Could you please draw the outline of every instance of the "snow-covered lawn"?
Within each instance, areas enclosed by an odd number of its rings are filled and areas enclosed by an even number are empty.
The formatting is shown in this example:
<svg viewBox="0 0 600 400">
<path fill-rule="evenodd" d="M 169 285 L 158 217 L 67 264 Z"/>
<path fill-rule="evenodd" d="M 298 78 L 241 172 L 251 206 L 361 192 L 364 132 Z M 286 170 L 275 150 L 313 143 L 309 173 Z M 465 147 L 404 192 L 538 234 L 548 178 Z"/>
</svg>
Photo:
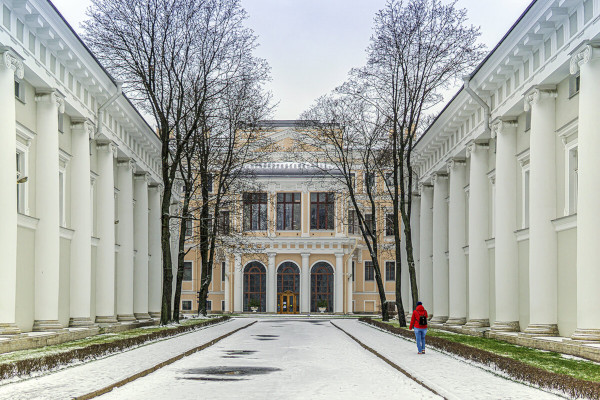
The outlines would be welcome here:
<svg viewBox="0 0 600 400">
<path fill-rule="evenodd" d="M 438 399 L 432 393 L 365 350 L 326 320 L 273 319 L 260 319 L 256 324 L 229 337 L 207 349 L 192 355 L 100 397 L 100 399 L 271 399 L 283 398 L 290 399 Z"/>
<path fill-rule="evenodd" d="M 81 365 L 73 366 L 57 372 L 19 382 L 0 386 L 0 399 L 68 399 L 83 395 L 103 388 L 180 354 L 188 350 L 199 346 L 236 329 L 251 324 L 254 320 L 234 320 L 221 324 L 204 328 L 167 340 L 156 342 L 105 358 Z"/>
<path fill-rule="evenodd" d="M 360 322 L 348 320 L 333 321 L 338 326 L 354 336 L 366 345 L 372 348 L 438 391 L 447 398 L 484 399 L 507 399 L 532 400 L 559 399 L 560 397 L 494 374 L 488 371 L 459 359 L 428 348 L 425 355 L 418 355 L 415 343 L 376 329 Z"/>
</svg>

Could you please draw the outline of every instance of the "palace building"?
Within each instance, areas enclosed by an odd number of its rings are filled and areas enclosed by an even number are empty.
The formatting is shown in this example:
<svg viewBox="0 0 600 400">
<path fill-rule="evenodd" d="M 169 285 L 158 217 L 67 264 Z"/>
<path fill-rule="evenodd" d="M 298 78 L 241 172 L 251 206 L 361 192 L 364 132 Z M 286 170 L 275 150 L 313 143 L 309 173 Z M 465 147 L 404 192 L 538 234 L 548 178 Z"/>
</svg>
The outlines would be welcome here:
<svg viewBox="0 0 600 400">
<path fill-rule="evenodd" d="M 0 114 L 0 182 L 2 189 L 0 208 L 0 335 L 32 331 L 57 331 L 69 326 L 77 327 L 147 319 L 160 315 L 161 296 L 160 209 L 160 140 L 121 92 L 121 85 L 109 75 L 53 5 L 47 0 L 0 1 Z"/>
</svg>

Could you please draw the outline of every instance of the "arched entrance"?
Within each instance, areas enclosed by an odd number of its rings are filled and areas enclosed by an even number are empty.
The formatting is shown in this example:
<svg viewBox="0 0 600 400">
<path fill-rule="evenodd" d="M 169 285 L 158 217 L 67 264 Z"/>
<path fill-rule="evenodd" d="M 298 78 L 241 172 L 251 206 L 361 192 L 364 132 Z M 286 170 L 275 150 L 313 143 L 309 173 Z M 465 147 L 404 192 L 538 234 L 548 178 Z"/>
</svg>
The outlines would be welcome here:
<svg viewBox="0 0 600 400">
<path fill-rule="evenodd" d="M 299 268 L 294 262 L 284 262 L 279 267 L 277 273 L 277 312 L 284 314 L 294 314 L 299 312 L 300 272 Z"/>
<path fill-rule="evenodd" d="M 311 312 L 318 312 L 318 302 L 323 299 L 326 303 L 326 312 L 333 312 L 333 304 L 334 298 L 333 294 L 334 288 L 334 271 L 332 266 L 326 262 L 319 262 L 313 266 L 311 273 Z"/>
<path fill-rule="evenodd" d="M 258 312 L 265 312 L 266 308 L 266 268 L 259 262 L 254 261 L 249 263 L 248 263 L 244 269 L 244 277 L 243 281 L 244 285 L 243 306 L 243 311 L 247 312 L 251 311 L 250 300 L 259 301 Z"/>
</svg>

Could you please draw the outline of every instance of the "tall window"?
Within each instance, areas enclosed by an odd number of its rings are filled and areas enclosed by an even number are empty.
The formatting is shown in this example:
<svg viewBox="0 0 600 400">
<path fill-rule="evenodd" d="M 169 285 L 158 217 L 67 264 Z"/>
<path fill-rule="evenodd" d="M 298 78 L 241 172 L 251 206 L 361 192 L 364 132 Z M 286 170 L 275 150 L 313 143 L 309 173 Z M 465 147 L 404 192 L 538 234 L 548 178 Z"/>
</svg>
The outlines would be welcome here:
<svg viewBox="0 0 600 400">
<path fill-rule="evenodd" d="M 385 181 L 386 185 L 389 189 L 393 189 L 394 185 L 394 179 L 393 172 L 387 172 L 385 175 Z"/>
<path fill-rule="evenodd" d="M 265 231 L 267 228 L 267 193 L 244 193 L 243 197 L 244 209 L 244 231 Z"/>
<path fill-rule="evenodd" d="M 334 230 L 334 193 L 311 193 L 311 229 L 320 230 Z"/>
<path fill-rule="evenodd" d="M 213 175 L 209 173 L 208 175 L 207 173 L 207 187 L 209 192 L 213 192 Z"/>
<path fill-rule="evenodd" d="M 192 267 L 193 263 L 190 261 L 184 261 L 183 280 L 184 281 L 192 281 L 192 277 L 193 275 L 192 271 Z"/>
<path fill-rule="evenodd" d="M 369 192 L 373 193 L 375 189 L 375 173 L 371 172 L 365 172 L 364 176 L 365 182 L 364 180 L 365 188 L 365 192 L 371 191 Z M 369 188 L 369 190 L 366 189 Z"/>
<path fill-rule="evenodd" d="M 388 236 L 393 236 L 394 234 L 394 214 L 392 213 L 387 213 L 386 215 L 386 219 L 385 224 L 386 222 L 385 231 L 385 235 Z"/>
<path fill-rule="evenodd" d="M 355 261 L 352 261 L 352 280 L 354 283 L 355 279 Z"/>
<path fill-rule="evenodd" d="M 226 276 L 226 263 L 224 260 L 221 264 L 221 278 L 222 282 L 225 282 Z"/>
<path fill-rule="evenodd" d="M 530 171 L 528 165 L 527 168 L 523 170 L 523 191 L 522 195 L 523 199 L 522 222 L 522 228 L 529 228 L 529 221 L 530 199 Z"/>
<path fill-rule="evenodd" d="M 301 193 L 277 193 L 277 230 L 300 230 L 301 210 Z"/>
<path fill-rule="evenodd" d="M 359 232 L 358 225 L 358 221 L 356 215 L 356 211 L 354 210 L 348 210 L 348 234 L 358 234 Z"/>
<path fill-rule="evenodd" d="M 567 198 L 566 211 L 565 215 L 571 215 L 577 213 L 577 204 L 578 170 L 578 149 L 575 143 L 575 145 L 568 146 L 567 151 L 568 156 L 567 161 L 567 166 L 568 170 L 566 186 L 567 190 Z"/>
<path fill-rule="evenodd" d="M 365 274 L 365 281 L 374 281 L 375 274 L 374 267 L 372 263 L 372 261 L 366 261 L 364 262 Z"/>
<path fill-rule="evenodd" d="M 373 214 L 366 214 L 364 215 L 365 221 L 365 225 L 369 230 L 373 235 L 375 232 L 376 227 L 375 220 L 373 216 Z"/>
<path fill-rule="evenodd" d="M 327 262 L 320 262 L 313 266 L 311 273 L 311 311 L 316 313 L 320 301 L 326 301 L 326 312 L 333 312 L 334 300 L 334 270 Z"/>
<path fill-rule="evenodd" d="M 25 167 L 26 163 L 25 158 L 25 152 L 21 151 L 17 151 L 16 153 L 17 189 L 17 211 L 20 213 L 25 213 L 26 206 L 25 201 L 26 203 L 25 195 L 27 178 L 25 174 Z"/>
<path fill-rule="evenodd" d="M 186 227 L 185 234 L 187 238 L 189 238 L 193 236 L 193 217 L 192 215 L 188 215 L 186 221 Z"/>
<path fill-rule="evenodd" d="M 182 310 L 185 311 L 191 311 L 192 309 L 192 301 L 188 300 L 182 300 Z"/>
<path fill-rule="evenodd" d="M 385 266 L 385 277 L 386 281 L 395 281 L 395 262 L 393 261 L 386 261 Z"/>
<path fill-rule="evenodd" d="M 219 219 L 218 226 L 219 234 L 224 235 L 228 235 L 230 232 L 230 212 L 228 211 L 220 211 L 219 214 Z"/>
<path fill-rule="evenodd" d="M 59 220 L 60 226 L 65 227 L 66 225 L 66 213 L 65 196 L 66 188 L 65 171 L 60 169 L 59 174 Z"/>
<path fill-rule="evenodd" d="M 245 266 L 243 284 L 244 288 L 243 303 L 243 310 L 247 312 L 251 310 L 250 301 L 252 300 L 259 303 L 258 310 L 261 312 L 265 312 L 266 308 L 266 269 L 260 262 L 252 262 Z"/>
</svg>

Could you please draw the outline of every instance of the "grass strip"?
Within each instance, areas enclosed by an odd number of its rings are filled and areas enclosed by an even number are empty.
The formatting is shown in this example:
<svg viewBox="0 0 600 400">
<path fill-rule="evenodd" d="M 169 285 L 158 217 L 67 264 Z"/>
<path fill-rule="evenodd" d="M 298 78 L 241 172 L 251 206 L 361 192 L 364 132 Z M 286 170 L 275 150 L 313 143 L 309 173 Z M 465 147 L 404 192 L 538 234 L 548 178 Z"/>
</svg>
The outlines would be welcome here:
<svg viewBox="0 0 600 400">
<path fill-rule="evenodd" d="M 192 331 L 204 327 L 226 321 L 231 317 L 225 316 L 206 320 L 191 320 L 185 321 L 181 325 L 146 328 L 138 328 L 114 334 L 103 334 L 79 340 L 41 348 L 10 353 L 0 355 L 0 380 L 27 375 L 37 372 L 46 371 L 69 363 L 86 361 L 103 357 L 117 352 L 121 352 L 141 345 L 147 342 L 165 338 Z"/>
<path fill-rule="evenodd" d="M 573 398 L 579 398 L 600 399 L 600 382 L 574 376 L 596 376 L 598 365 L 589 362 L 562 358 L 559 353 L 544 352 L 491 339 L 473 337 L 466 335 L 447 333 L 436 330 L 428 330 L 427 345 L 484 365 L 501 372 L 519 381 L 527 382 L 545 389 L 560 391 Z M 361 318 L 360 321 L 409 339 L 414 339 L 414 333 L 405 328 L 401 328 L 396 324 L 385 323 L 368 318 Z M 552 359 L 555 366 L 553 370 L 543 368 L 539 365 L 552 365 Z M 587 370 L 587 375 L 576 371 L 580 368 Z M 569 374 L 554 371 L 569 371 Z M 593 375 L 588 371 L 594 371 Z"/>
</svg>

